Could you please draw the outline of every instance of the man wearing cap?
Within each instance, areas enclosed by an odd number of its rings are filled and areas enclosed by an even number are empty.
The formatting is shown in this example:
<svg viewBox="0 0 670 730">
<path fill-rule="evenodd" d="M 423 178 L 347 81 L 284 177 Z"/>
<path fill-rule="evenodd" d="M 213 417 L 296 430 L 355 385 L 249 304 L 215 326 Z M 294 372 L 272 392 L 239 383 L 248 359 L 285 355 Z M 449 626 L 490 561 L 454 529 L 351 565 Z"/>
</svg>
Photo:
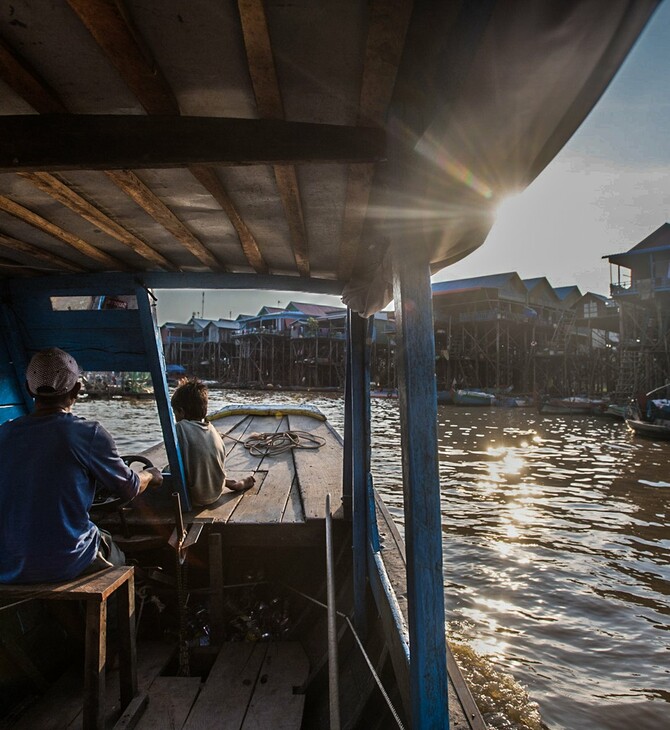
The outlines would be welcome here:
<svg viewBox="0 0 670 730">
<path fill-rule="evenodd" d="M 121 459 L 111 436 L 99 423 L 74 416 L 71 411 L 81 387 L 77 362 L 69 354 L 57 348 L 51 348 L 37 353 L 30 361 L 26 375 L 26 386 L 36 402 L 32 413 L 0 425 L 0 583 L 29 583 L 62 581 L 113 565 L 123 565 L 125 558 L 108 534 L 90 521 L 89 510 L 94 498 L 96 482 L 112 493 L 130 501 L 149 486 L 158 486 L 163 481 L 160 471 L 154 467 L 135 474 Z"/>
</svg>

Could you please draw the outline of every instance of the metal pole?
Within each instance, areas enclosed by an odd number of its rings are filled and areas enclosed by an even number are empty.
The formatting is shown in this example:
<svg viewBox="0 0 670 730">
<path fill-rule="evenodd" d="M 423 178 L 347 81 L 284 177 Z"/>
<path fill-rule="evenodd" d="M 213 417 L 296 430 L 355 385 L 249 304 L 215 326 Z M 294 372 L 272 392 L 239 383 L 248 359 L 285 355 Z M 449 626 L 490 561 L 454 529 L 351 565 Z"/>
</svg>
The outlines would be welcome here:
<svg viewBox="0 0 670 730">
<path fill-rule="evenodd" d="M 325 524 L 326 534 L 327 597 L 328 614 L 329 690 L 330 718 L 330 730 L 340 730 L 339 686 L 338 669 L 338 654 L 334 573 L 331 506 L 330 492 L 326 496 Z"/>
</svg>

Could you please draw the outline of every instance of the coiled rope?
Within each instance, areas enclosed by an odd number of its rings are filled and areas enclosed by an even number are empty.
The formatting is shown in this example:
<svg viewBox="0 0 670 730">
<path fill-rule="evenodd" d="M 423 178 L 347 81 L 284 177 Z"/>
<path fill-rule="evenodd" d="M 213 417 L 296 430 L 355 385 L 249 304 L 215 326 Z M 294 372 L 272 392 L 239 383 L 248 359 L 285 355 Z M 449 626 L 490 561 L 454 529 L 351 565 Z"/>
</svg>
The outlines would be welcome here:
<svg viewBox="0 0 670 730">
<path fill-rule="evenodd" d="M 224 433 L 225 437 L 242 445 L 253 455 L 262 458 L 266 456 L 275 456 L 293 449 L 317 449 L 324 445 L 326 441 L 323 437 L 315 435 L 305 431 L 293 430 L 265 433 L 254 433 L 245 439 L 240 440 Z"/>
</svg>

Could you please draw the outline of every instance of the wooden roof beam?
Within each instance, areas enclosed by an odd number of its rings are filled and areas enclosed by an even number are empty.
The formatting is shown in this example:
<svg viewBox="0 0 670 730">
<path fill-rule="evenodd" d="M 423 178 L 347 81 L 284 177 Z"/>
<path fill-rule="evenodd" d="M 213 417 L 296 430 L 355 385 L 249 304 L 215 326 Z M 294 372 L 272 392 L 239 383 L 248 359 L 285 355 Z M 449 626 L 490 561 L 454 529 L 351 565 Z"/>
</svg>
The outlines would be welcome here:
<svg viewBox="0 0 670 730">
<path fill-rule="evenodd" d="M 28 243 L 0 233 L 0 247 L 18 253 L 24 254 L 54 266 L 58 269 L 74 272 L 82 272 L 86 270 L 83 267 L 79 266 L 35 245 Z"/>
<path fill-rule="evenodd" d="M 368 32 L 359 103 L 359 124 L 370 125 L 383 125 L 385 114 L 391 99 L 413 5 L 412 0 L 373 0 L 370 5 L 370 20 Z M 349 168 L 340 248 L 338 277 L 343 280 L 349 280 L 357 257 L 375 170 L 373 165 L 356 165 Z"/>
<path fill-rule="evenodd" d="M 22 98 L 36 110 L 41 113 L 65 113 L 66 109 L 53 90 L 36 73 L 24 60 L 20 58 L 8 44 L 0 38 L 0 78 Z"/>
<path fill-rule="evenodd" d="M 127 269 L 126 265 L 113 257 L 99 250 L 86 241 L 54 224 L 35 213 L 4 196 L 0 196 L 0 209 L 27 224 L 57 239 L 88 257 L 107 267 L 122 271 Z"/>
<path fill-rule="evenodd" d="M 174 236 L 191 253 L 201 262 L 216 271 L 226 271 L 225 265 L 218 261 L 209 249 L 204 246 L 201 242 L 161 200 L 130 170 L 121 170 L 113 171 L 109 170 L 105 173 L 116 185 L 128 195 L 158 223 Z"/>
<path fill-rule="evenodd" d="M 160 254 L 143 241 L 108 216 L 80 195 L 58 178 L 48 173 L 41 172 L 21 173 L 21 177 L 28 180 L 39 189 L 67 207 L 81 217 L 87 220 L 108 235 L 130 248 L 141 257 L 164 269 L 171 270 L 177 268 Z"/>
<path fill-rule="evenodd" d="M 69 5 L 82 22 L 144 108 L 149 114 L 179 115 L 178 103 L 160 68 L 153 58 L 149 49 L 136 29 L 123 0 L 67 0 Z"/>
<path fill-rule="evenodd" d="M 339 163 L 376 161 L 385 158 L 386 136 L 381 129 L 282 121 L 202 117 L 180 117 L 124 115 L 0 115 L 0 172 L 135 169 L 173 168 L 204 164 L 221 165 L 283 164 L 292 162 L 311 163 Z"/>
<path fill-rule="evenodd" d="M 193 166 L 189 168 L 192 174 L 219 204 L 228 216 L 237 233 L 245 255 L 250 264 L 258 274 L 269 274 L 269 268 L 263 257 L 255 238 L 236 209 L 227 192 L 213 169 L 207 166 Z"/>
<path fill-rule="evenodd" d="M 262 118 L 282 120 L 285 116 L 274 60 L 263 0 L 238 0 L 238 4 L 249 69 L 259 114 Z M 274 168 L 276 182 L 285 212 L 293 244 L 293 250 L 297 268 L 301 276 L 308 277 L 310 273 L 308 243 L 296 170 L 292 165 L 279 165 Z"/>
</svg>

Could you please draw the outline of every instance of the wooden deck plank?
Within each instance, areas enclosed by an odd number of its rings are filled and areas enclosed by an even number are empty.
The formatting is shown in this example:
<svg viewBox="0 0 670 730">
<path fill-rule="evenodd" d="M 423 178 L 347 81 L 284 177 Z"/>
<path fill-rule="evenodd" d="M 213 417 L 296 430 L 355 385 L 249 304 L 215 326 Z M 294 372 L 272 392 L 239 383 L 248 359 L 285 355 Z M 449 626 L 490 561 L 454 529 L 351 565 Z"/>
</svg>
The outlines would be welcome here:
<svg viewBox="0 0 670 730">
<path fill-rule="evenodd" d="M 302 685 L 309 673 L 309 661 L 299 642 L 277 642 L 269 645 L 252 699 L 240 730 L 262 730 L 269 727 L 275 730 L 297 730 L 301 727 L 305 695 L 293 694 L 293 688 Z"/>
<path fill-rule="evenodd" d="M 52 685 L 49 690 L 21 715 L 12 726 L 12 730 L 61 730 L 65 728 L 78 729 L 82 727 L 83 681 L 81 668 L 76 668 L 65 673 Z M 166 665 L 175 648 L 173 644 L 167 644 L 163 642 L 150 642 L 142 644 L 138 653 L 138 691 L 146 690 Z M 107 717 L 116 717 L 120 711 L 119 694 L 119 678 L 118 671 L 112 671 L 107 674 L 106 691 Z"/>
<path fill-rule="evenodd" d="M 230 523 L 238 523 L 275 524 L 281 522 L 289 497 L 295 474 L 294 462 L 290 452 L 286 452 L 274 457 L 266 457 L 263 461 L 263 467 L 267 469 L 266 475 L 261 485 L 245 493 L 244 497 L 231 517 Z M 301 519 L 293 521 L 304 521 L 304 514 Z"/>
<path fill-rule="evenodd" d="M 210 672 L 205 685 L 195 703 L 184 726 L 184 730 L 239 730 L 247 710 L 267 650 L 268 644 L 244 642 L 224 644 Z"/>
<path fill-rule="evenodd" d="M 214 504 L 201 508 L 197 508 L 191 513 L 194 518 L 205 518 L 216 523 L 225 523 L 229 522 L 231 517 L 236 511 L 239 505 L 245 497 L 248 492 L 237 492 L 225 489 L 220 498 Z M 226 471 L 226 477 L 231 479 L 240 480 L 249 475 L 249 470 L 243 471 Z M 263 483 L 266 476 L 265 472 L 257 472 L 255 476 L 257 482 L 254 489 L 262 488 Z"/>
<path fill-rule="evenodd" d="M 212 422 L 214 426 L 219 433 L 224 434 L 232 438 L 223 438 L 224 445 L 226 452 L 226 462 L 233 459 L 236 453 L 246 451 L 240 442 L 244 440 L 246 434 L 250 433 L 252 417 L 246 416 L 230 429 L 225 428 L 229 425 L 229 418 L 219 420 Z"/>
<path fill-rule="evenodd" d="M 202 680 L 198 677 L 164 677 L 157 677 L 152 684 L 149 693 L 149 705 L 136 726 L 137 730 L 180 730 L 184 724 L 200 690 Z"/>
<path fill-rule="evenodd" d="M 294 478 L 291 487 L 289 495 L 282 518 L 282 524 L 300 523 L 305 521 L 305 516 L 297 478 L 294 473 Z"/>
<path fill-rule="evenodd" d="M 336 437 L 325 422 L 321 422 L 307 416 L 289 415 L 290 430 L 301 430 L 325 438 L 325 444 L 317 449 L 295 449 L 293 453 L 297 477 L 306 519 L 325 519 L 325 502 L 326 494 L 330 493 L 334 512 L 340 507 L 342 494 L 342 448 Z"/>
</svg>

